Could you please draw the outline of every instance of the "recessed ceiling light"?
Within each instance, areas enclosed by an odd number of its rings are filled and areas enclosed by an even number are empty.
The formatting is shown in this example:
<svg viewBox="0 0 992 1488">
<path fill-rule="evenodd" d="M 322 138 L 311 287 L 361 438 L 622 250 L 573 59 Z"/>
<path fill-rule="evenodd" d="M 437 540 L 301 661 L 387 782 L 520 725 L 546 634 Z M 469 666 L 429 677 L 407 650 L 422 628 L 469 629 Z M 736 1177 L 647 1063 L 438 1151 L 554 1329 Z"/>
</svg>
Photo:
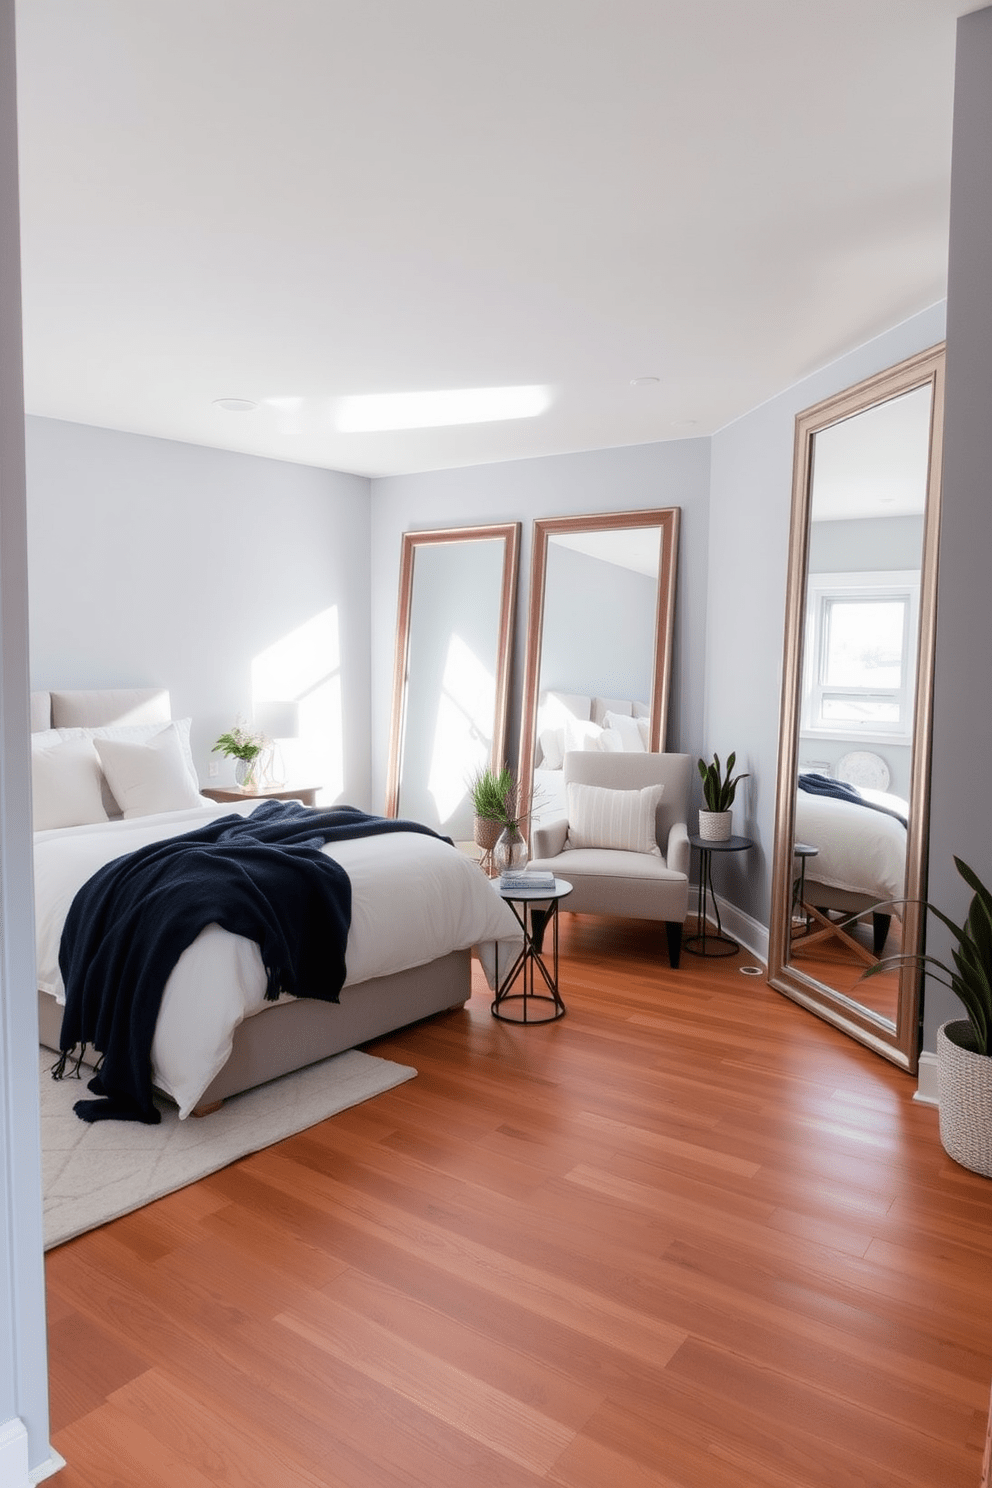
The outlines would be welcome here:
<svg viewBox="0 0 992 1488">
<path fill-rule="evenodd" d="M 629 384 L 634 387 L 644 387 L 659 384 L 660 378 L 656 376 L 649 375 L 632 378 Z"/>
<path fill-rule="evenodd" d="M 336 421 L 338 429 L 345 432 L 374 432 L 471 424 L 538 416 L 548 408 L 552 400 L 549 387 L 519 386 L 349 396 L 340 401 Z"/>
<path fill-rule="evenodd" d="M 671 422 L 671 427 L 688 429 L 698 427 L 699 420 L 688 418 L 687 419 L 675 420 Z"/>
<path fill-rule="evenodd" d="M 258 404 L 251 400 L 240 398 L 221 398 L 213 400 L 213 406 L 232 413 L 248 413 L 256 410 Z"/>
</svg>

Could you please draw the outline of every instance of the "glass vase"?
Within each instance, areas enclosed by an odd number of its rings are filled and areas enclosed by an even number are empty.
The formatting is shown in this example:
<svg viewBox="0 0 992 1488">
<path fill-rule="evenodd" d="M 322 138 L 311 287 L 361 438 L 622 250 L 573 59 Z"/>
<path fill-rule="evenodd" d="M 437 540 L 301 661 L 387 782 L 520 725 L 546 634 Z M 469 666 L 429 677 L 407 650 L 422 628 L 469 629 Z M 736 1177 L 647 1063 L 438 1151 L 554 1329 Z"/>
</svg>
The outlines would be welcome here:
<svg viewBox="0 0 992 1488">
<path fill-rule="evenodd" d="M 257 789 L 259 784 L 259 762 L 257 758 L 250 761 L 239 758 L 235 764 L 235 780 L 238 788 L 248 795 Z"/>
<path fill-rule="evenodd" d="M 494 867 L 498 873 L 522 869 L 528 861 L 528 850 L 527 843 L 521 832 L 518 824 L 510 823 L 501 832 L 493 850 Z"/>
</svg>

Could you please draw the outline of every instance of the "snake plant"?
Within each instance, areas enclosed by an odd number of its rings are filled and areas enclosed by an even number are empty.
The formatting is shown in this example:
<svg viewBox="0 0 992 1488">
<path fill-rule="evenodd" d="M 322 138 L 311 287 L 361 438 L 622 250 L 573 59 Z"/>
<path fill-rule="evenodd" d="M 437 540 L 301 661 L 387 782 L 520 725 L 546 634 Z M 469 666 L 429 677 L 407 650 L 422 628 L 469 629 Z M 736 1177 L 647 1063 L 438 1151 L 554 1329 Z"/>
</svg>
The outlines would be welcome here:
<svg viewBox="0 0 992 1488">
<path fill-rule="evenodd" d="M 975 1052 L 989 1056 L 992 1033 L 992 894 L 972 869 L 959 858 L 953 857 L 958 873 L 973 892 L 967 916 L 962 926 L 957 924 L 928 900 L 925 907 L 952 933 L 955 943 L 951 951 L 953 968 L 934 956 L 920 953 L 905 953 L 884 958 L 866 970 L 863 977 L 868 978 L 896 965 L 911 963 L 923 968 L 924 974 L 951 988 L 964 1006 L 973 1034 Z M 930 968 L 937 968 L 944 976 L 937 975 Z"/>
<path fill-rule="evenodd" d="M 731 752 L 727 760 L 725 772 L 721 766 L 719 757 L 715 752 L 712 763 L 708 764 L 701 758 L 696 762 L 703 785 L 703 795 L 707 810 L 714 812 L 721 812 L 729 810 L 735 798 L 737 784 L 742 779 L 747 777 L 747 771 L 733 778 L 732 772 L 736 759 L 736 752 Z"/>
</svg>

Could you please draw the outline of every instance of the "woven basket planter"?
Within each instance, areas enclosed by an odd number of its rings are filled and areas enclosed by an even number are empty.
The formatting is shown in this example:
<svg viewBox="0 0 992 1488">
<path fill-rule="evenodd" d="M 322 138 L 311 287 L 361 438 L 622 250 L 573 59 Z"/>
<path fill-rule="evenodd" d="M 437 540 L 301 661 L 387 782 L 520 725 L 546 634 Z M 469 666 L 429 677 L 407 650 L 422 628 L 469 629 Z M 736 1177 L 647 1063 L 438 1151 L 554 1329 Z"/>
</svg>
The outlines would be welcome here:
<svg viewBox="0 0 992 1488">
<path fill-rule="evenodd" d="M 971 1024 L 966 1019 L 943 1024 L 937 1032 L 937 1053 L 940 1139 L 948 1155 L 963 1166 L 986 1177 L 992 1177 L 992 1057 L 975 1053 Z"/>
<path fill-rule="evenodd" d="M 728 841 L 732 834 L 732 810 L 717 812 L 700 809 L 699 814 L 699 837 L 704 840 L 713 841 Z"/>
<path fill-rule="evenodd" d="M 495 819 L 476 816 L 474 820 L 474 842 L 487 853 L 491 853 L 503 830 L 503 824 Z"/>
</svg>

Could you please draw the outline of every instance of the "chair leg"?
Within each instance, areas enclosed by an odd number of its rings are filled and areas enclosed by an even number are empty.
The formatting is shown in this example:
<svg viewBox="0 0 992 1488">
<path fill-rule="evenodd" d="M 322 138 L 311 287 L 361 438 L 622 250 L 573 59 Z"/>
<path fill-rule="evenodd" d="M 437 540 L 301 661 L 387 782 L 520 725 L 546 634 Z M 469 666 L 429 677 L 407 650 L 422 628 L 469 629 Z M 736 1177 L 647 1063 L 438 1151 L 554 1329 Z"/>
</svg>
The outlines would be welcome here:
<svg viewBox="0 0 992 1488">
<path fill-rule="evenodd" d="M 873 953 L 878 959 L 882 956 L 891 921 L 891 916 L 883 913 L 873 912 Z"/>
<path fill-rule="evenodd" d="M 683 924 L 679 922 L 666 922 L 666 933 L 669 958 L 672 969 L 678 969 L 680 963 L 683 929 Z"/>
</svg>

